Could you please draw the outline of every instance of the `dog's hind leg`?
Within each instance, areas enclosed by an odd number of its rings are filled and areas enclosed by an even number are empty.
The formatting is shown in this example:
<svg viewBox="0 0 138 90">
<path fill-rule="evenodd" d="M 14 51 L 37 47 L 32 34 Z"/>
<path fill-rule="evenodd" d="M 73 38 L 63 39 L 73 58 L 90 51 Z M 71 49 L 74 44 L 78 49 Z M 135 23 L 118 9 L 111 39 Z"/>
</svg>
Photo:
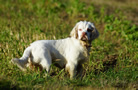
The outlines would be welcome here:
<svg viewBox="0 0 138 90">
<path fill-rule="evenodd" d="M 46 49 L 44 49 L 44 53 L 41 53 L 41 57 L 40 64 L 42 66 L 43 70 L 46 70 L 46 77 L 50 71 L 50 67 L 52 63 L 52 59 L 50 54 L 48 50 Z"/>
<path fill-rule="evenodd" d="M 15 58 L 11 60 L 12 63 L 17 65 L 21 70 L 26 71 L 26 67 L 25 66 L 28 62 L 28 58 L 30 57 L 31 51 L 31 47 L 29 46 L 30 47 L 26 48 L 24 52 L 22 57 L 19 59 L 20 58 Z"/>
</svg>

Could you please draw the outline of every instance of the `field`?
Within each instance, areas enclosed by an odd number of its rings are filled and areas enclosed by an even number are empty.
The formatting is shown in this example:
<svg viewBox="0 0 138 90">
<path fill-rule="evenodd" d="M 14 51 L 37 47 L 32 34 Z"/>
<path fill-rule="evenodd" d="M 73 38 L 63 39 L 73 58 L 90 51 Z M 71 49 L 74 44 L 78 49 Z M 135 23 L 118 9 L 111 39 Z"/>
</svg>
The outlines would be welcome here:
<svg viewBox="0 0 138 90">
<path fill-rule="evenodd" d="M 128 90 L 132 89 L 134 90 L 138 89 L 138 16 L 137 18 L 138 10 L 138 0 L 76 0 L 0 0 L 0 89 L 47 89 L 84 89 L 88 90 L 93 89 L 109 89 L 107 90 L 116 89 Z M 99 38 L 93 41 L 89 59 L 89 61 L 82 66 L 84 67 L 83 78 L 79 79 L 70 80 L 68 74 L 63 70 L 65 69 L 60 69 L 52 65 L 50 76 L 44 78 L 44 72 L 34 71 L 29 70 L 24 73 L 18 68 L 10 62 L 11 59 L 17 57 L 21 57 L 25 48 L 34 41 L 44 39 L 59 39 L 68 37 L 70 32 L 77 22 L 83 20 L 89 21 L 94 23 L 100 33 Z"/>
</svg>

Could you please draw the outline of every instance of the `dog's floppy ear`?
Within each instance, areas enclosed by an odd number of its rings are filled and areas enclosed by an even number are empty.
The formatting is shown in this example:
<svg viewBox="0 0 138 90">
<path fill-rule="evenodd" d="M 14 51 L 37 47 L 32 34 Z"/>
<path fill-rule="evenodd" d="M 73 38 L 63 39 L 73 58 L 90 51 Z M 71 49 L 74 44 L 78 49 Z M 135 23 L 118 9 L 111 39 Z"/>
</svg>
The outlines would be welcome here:
<svg viewBox="0 0 138 90">
<path fill-rule="evenodd" d="M 92 32 L 91 41 L 97 38 L 98 38 L 99 34 L 98 30 L 96 28 L 93 23 L 91 23 L 89 22 L 92 28 L 93 28 Z"/>
<path fill-rule="evenodd" d="M 99 33 L 97 29 L 95 27 L 94 32 L 93 40 L 99 37 Z"/>
<path fill-rule="evenodd" d="M 78 23 L 77 23 L 70 33 L 70 36 L 76 38 L 77 40 L 78 36 Z"/>
</svg>

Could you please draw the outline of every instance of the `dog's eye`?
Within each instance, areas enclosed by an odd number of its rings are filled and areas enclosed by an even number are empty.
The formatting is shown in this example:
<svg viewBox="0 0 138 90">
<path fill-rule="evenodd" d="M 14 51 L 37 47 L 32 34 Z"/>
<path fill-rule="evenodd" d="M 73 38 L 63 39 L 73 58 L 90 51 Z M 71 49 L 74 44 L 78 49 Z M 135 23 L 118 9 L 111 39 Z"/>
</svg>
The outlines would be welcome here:
<svg viewBox="0 0 138 90">
<path fill-rule="evenodd" d="M 82 29 L 79 29 L 79 31 L 82 31 Z"/>
<path fill-rule="evenodd" d="M 92 30 L 88 28 L 87 31 L 89 32 L 93 31 Z"/>
</svg>

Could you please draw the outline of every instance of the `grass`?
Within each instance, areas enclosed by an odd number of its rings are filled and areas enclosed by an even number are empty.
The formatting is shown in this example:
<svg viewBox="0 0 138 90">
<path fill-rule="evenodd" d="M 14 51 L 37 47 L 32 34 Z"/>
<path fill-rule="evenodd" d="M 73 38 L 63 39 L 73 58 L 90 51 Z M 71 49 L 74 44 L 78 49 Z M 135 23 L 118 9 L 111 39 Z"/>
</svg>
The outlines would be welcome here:
<svg viewBox="0 0 138 90">
<path fill-rule="evenodd" d="M 137 50 L 138 44 L 138 34 L 137 30 L 138 30 L 137 24 L 131 13 L 128 13 L 129 17 L 124 14 L 131 11 L 134 16 L 137 14 L 135 10 L 137 10 L 135 3 L 133 6 L 122 4 L 121 2 L 108 0 L 110 3 L 99 1 L 100 2 L 84 0 L 86 1 L 80 0 L 69 0 L 40 0 L 9 0 L 11 1 L 0 0 L 0 89 L 138 89 L 138 60 Z M 21 57 L 25 48 L 34 41 L 42 39 L 59 39 L 63 38 L 68 37 L 70 32 L 76 23 L 81 20 L 85 20 L 93 22 L 97 28 L 100 33 L 100 37 L 92 43 L 93 46 L 90 55 L 89 62 L 84 64 L 84 71 L 82 80 L 78 79 L 70 80 L 67 73 L 62 69 L 57 68 L 54 66 L 52 66 L 51 72 L 49 77 L 44 77 L 44 73 L 37 72 L 28 70 L 28 72 L 24 73 L 18 68 L 14 65 L 10 63 L 10 59 L 17 57 Z M 123 8 L 117 8 L 117 5 L 123 6 Z M 129 0 L 122 0 L 128 4 Z M 111 5 L 115 2 L 115 5 L 112 9 Z M 138 1 L 132 1 L 136 3 Z"/>
</svg>

